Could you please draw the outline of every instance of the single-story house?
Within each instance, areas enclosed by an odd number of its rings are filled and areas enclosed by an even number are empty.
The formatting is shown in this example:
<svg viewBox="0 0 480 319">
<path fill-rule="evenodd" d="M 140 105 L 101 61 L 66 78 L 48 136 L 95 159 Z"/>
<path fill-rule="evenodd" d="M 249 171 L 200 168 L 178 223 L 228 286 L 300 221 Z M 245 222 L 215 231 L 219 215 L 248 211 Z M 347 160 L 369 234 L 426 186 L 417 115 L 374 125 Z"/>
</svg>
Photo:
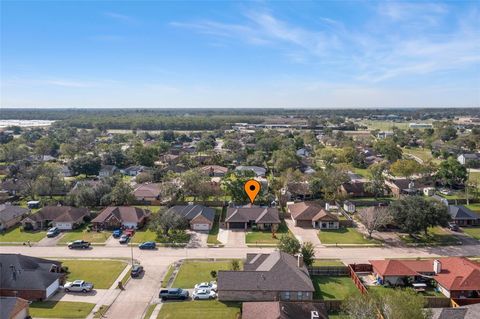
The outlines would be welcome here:
<svg viewBox="0 0 480 319">
<path fill-rule="evenodd" d="M 23 219 L 21 223 L 25 229 L 31 229 L 35 230 L 40 229 L 44 229 L 50 227 L 50 224 L 62 230 L 72 230 L 84 223 L 86 217 L 90 217 L 90 211 L 86 208 L 79 208 L 68 206 L 47 206 L 42 208 L 34 214 L 30 215 Z"/>
<path fill-rule="evenodd" d="M 25 319 L 30 318 L 29 313 L 29 302 L 23 298 L 13 297 L 0 297 L 0 318 L 5 319 Z"/>
<path fill-rule="evenodd" d="M 340 186 L 340 192 L 344 195 L 350 197 L 366 197 L 371 196 L 371 193 L 367 192 L 365 189 L 366 182 L 364 181 L 356 180 L 352 180 L 351 182 L 345 183 Z"/>
<path fill-rule="evenodd" d="M 474 212 L 472 211 L 468 208 L 462 205 L 457 206 L 455 205 L 451 205 L 449 206 L 448 207 L 448 211 L 452 218 L 453 222 L 460 226 L 470 226 L 479 225 L 480 223 L 480 215 L 478 215 Z"/>
<path fill-rule="evenodd" d="M 258 177 L 265 177 L 266 173 L 266 169 L 262 167 L 254 166 L 238 166 L 234 169 L 237 171 L 252 171 Z"/>
<path fill-rule="evenodd" d="M 136 176 L 147 169 L 146 168 L 145 166 L 130 166 L 130 167 L 123 169 L 120 170 L 121 173 L 125 175 L 132 176 Z"/>
<path fill-rule="evenodd" d="M 61 272 L 61 262 L 52 260 L 27 256 L 19 254 L 0 254 L 0 264 L 4 265 L 0 269 L 0 296 L 5 297 L 19 297 L 30 301 L 47 299 L 55 293 L 63 283 L 65 278 L 65 274 Z"/>
<path fill-rule="evenodd" d="M 277 208 L 273 207 L 255 207 L 248 206 L 244 207 L 231 207 L 227 208 L 226 216 L 225 221 L 227 229 L 247 229 L 252 227 L 256 227 L 262 230 L 278 229 L 280 223 L 279 212 Z"/>
<path fill-rule="evenodd" d="M 465 305 L 461 307 L 449 308 L 431 308 L 432 314 L 431 319 L 478 319 L 480 312 L 480 303 L 475 303 L 477 304 Z"/>
<path fill-rule="evenodd" d="M 146 209 L 141 208 L 132 206 L 111 206 L 102 210 L 92 221 L 92 223 L 96 229 L 114 229 L 122 227 L 128 228 L 132 228 L 137 229 L 142 227 L 147 221 L 150 216 L 150 211 Z"/>
<path fill-rule="evenodd" d="M 10 228 L 14 226 L 20 222 L 29 212 L 29 210 L 18 206 L 1 204 L 0 207 L 0 230 L 5 230 Z"/>
<path fill-rule="evenodd" d="M 329 319 L 328 314 L 324 303 L 320 302 L 297 302 L 275 301 L 268 301 L 266 302 L 244 302 L 242 305 L 242 319 L 256 319 L 260 318 L 265 319 Z"/>
<path fill-rule="evenodd" d="M 326 212 L 324 208 L 314 203 L 310 202 L 301 202 L 293 204 L 287 204 L 287 211 L 290 215 L 296 226 L 301 227 L 311 228 L 330 229 L 339 229 L 339 219 L 334 215 L 330 213 Z"/>
<path fill-rule="evenodd" d="M 302 148 L 296 151 L 296 155 L 303 158 L 305 157 L 309 157 L 310 155 L 310 151 L 304 148 Z"/>
<path fill-rule="evenodd" d="M 262 254 L 248 253 L 243 271 L 218 271 L 217 280 L 218 301 L 279 301 L 312 300 L 315 289 L 314 288 L 307 269 L 303 264 L 303 260 L 300 256 L 296 257 L 280 251 L 275 251 L 269 254 Z"/>
<path fill-rule="evenodd" d="M 144 201 L 151 202 L 159 200 L 160 196 L 160 184 L 158 183 L 146 183 L 138 185 L 137 185 L 133 193 L 136 199 L 136 200 L 144 202 Z"/>
<path fill-rule="evenodd" d="M 412 280 L 419 278 L 431 278 L 437 283 L 437 287 L 447 298 L 480 298 L 480 263 L 468 259 L 464 257 L 446 257 L 433 260 L 373 260 L 369 262 L 372 264 L 374 274 L 380 283 L 388 283 L 392 285 L 404 285 Z"/>
<path fill-rule="evenodd" d="M 99 177 L 110 177 L 114 175 L 117 170 L 118 170 L 116 166 L 112 165 L 102 165 L 102 166 L 98 174 Z"/>
<path fill-rule="evenodd" d="M 228 172 L 228 168 L 217 165 L 209 165 L 201 167 L 201 170 L 207 174 L 212 177 L 223 177 Z"/>
<path fill-rule="evenodd" d="M 470 162 L 476 161 L 480 161 L 480 153 L 472 153 L 468 154 L 464 153 L 465 154 L 460 154 L 457 158 L 458 162 L 463 165 L 465 165 L 469 163 Z"/>
<path fill-rule="evenodd" d="M 210 230 L 213 225 L 215 217 L 215 209 L 211 208 L 200 205 L 177 205 L 172 207 L 168 210 L 180 215 L 188 220 L 192 230 Z"/>
<path fill-rule="evenodd" d="M 423 189 L 432 185 L 423 184 L 423 182 L 416 180 L 411 180 L 402 178 L 395 179 L 385 180 L 385 184 L 396 197 L 398 197 L 401 195 L 423 195 Z"/>
</svg>

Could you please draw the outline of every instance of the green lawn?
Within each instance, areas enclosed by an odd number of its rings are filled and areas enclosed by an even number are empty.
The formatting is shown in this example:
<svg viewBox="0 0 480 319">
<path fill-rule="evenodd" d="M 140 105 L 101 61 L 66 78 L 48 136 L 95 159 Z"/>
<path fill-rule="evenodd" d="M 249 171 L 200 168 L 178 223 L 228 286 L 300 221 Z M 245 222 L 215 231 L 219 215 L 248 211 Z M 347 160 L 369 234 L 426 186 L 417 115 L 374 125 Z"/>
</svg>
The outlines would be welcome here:
<svg viewBox="0 0 480 319">
<path fill-rule="evenodd" d="M 250 231 L 246 233 L 246 244 L 270 244 L 274 245 L 278 244 L 279 240 L 281 236 L 289 234 L 289 230 L 284 220 L 283 220 L 278 229 L 275 233 L 275 237 L 273 237 L 271 231 L 262 231 L 258 230 Z"/>
<path fill-rule="evenodd" d="M 71 281 L 79 279 L 94 283 L 95 288 L 102 289 L 109 289 L 127 265 L 125 262 L 114 260 L 62 260 L 63 266 L 67 266 L 69 268 L 69 272 L 67 280 Z"/>
<path fill-rule="evenodd" d="M 318 267 L 322 266 L 327 267 L 345 266 L 345 265 L 341 260 L 333 259 L 315 259 L 313 265 L 314 267 Z"/>
<path fill-rule="evenodd" d="M 392 131 L 392 127 L 396 127 L 402 129 L 407 129 L 409 124 L 409 122 L 396 122 L 384 120 L 363 120 L 358 124 L 366 125 L 368 128 L 368 130 L 375 130 L 377 129 L 383 131 Z"/>
<path fill-rule="evenodd" d="M 150 304 L 148 307 L 146 312 L 144 316 L 142 317 L 145 319 L 149 319 L 151 316 L 154 310 L 157 305 L 158 304 Z"/>
<path fill-rule="evenodd" d="M 464 233 L 466 233 L 475 238 L 479 240 L 480 240 L 480 227 L 463 227 L 462 229 Z"/>
<path fill-rule="evenodd" d="M 462 191 L 455 191 L 450 195 L 446 195 L 439 193 L 436 194 L 448 200 L 462 199 L 466 199 L 465 193 Z"/>
<path fill-rule="evenodd" d="M 314 299 L 323 299 L 321 300 L 335 299 L 342 300 L 351 295 L 356 294 L 360 294 L 359 290 L 354 284 L 350 277 L 332 276 L 312 276 L 312 282 L 315 288 Z"/>
<path fill-rule="evenodd" d="M 351 227 L 345 228 L 344 227 L 337 230 L 323 230 L 319 231 L 318 236 L 322 244 L 378 244 L 379 242 L 375 240 L 370 240 L 363 237 L 363 234 L 359 233 L 356 229 Z"/>
<path fill-rule="evenodd" d="M 164 276 L 163 280 L 162 281 L 162 288 L 166 288 L 169 280 L 172 275 L 172 274 L 174 270 L 174 266 L 172 265 L 170 265 L 167 271 Z"/>
<path fill-rule="evenodd" d="M 480 183 L 480 172 L 469 172 L 469 181 L 475 183 Z"/>
<path fill-rule="evenodd" d="M 403 148 L 403 153 L 408 154 L 410 154 L 419 158 L 423 160 L 424 161 L 433 160 L 433 156 L 430 150 L 429 149 L 415 148 Z"/>
<path fill-rule="evenodd" d="M 211 276 L 210 272 L 214 270 L 218 272 L 218 270 L 230 270 L 231 260 L 224 260 L 222 261 L 185 261 L 182 265 L 173 283 L 172 287 L 177 288 L 193 288 L 195 284 L 202 282 L 206 282 L 214 280 Z"/>
<path fill-rule="evenodd" d="M 354 168 L 352 169 L 353 173 L 354 173 L 361 176 L 365 178 L 368 178 L 370 176 L 370 172 L 369 172 L 368 168 Z"/>
<path fill-rule="evenodd" d="M 111 236 L 111 232 L 101 231 L 102 232 L 92 231 L 87 231 L 85 226 L 78 229 L 70 231 L 64 233 L 63 237 L 59 240 L 58 244 L 66 244 L 73 241 L 78 240 L 84 240 L 93 243 L 103 243 Z"/>
<path fill-rule="evenodd" d="M 140 208 L 144 209 L 149 210 L 153 213 L 155 214 L 156 213 L 164 206 L 150 205 L 136 205 L 134 206 Z"/>
<path fill-rule="evenodd" d="M 214 300 L 209 301 L 205 300 L 200 301 L 164 303 L 162 307 L 157 319 L 188 319 L 192 318 L 201 319 L 236 319 L 240 312 L 241 304 L 232 302 L 221 302 Z"/>
<path fill-rule="evenodd" d="M 222 208 L 215 208 L 215 218 L 214 223 L 211 230 L 210 230 L 208 235 L 207 242 L 209 244 L 221 244 L 221 242 L 217 239 L 219 231 L 219 222 L 221 218 L 222 212 Z"/>
<path fill-rule="evenodd" d="M 144 230 L 136 231 L 132 240 L 133 243 L 141 243 L 147 241 L 156 241 L 157 237 L 157 233 L 148 229 L 146 230 Z"/>
<path fill-rule="evenodd" d="M 422 233 L 423 234 L 418 234 L 414 237 L 407 235 L 403 235 L 399 238 L 406 243 L 412 243 L 432 245 L 453 245 L 457 244 L 458 240 L 455 236 L 439 227 L 435 227 L 428 230 L 428 236 L 426 236 Z"/>
<path fill-rule="evenodd" d="M 17 242 L 21 243 L 29 241 L 32 242 L 38 242 L 46 236 L 46 231 L 22 231 L 20 226 L 18 226 L 10 229 L 5 232 L 0 232 L 0 242 Z"/>
<path fill-rule="evenodd" d="M 81 302 L 65 302 L 45 301 L 43 302 L 32 302 L 29 307 L 30 314 L 32 317 L 47 318 L 86 318 L 93 308 L 95 304 Z"/>
<path fill-rule="evenodd" d="M 474 203 L 476 204 L 464 205 L 471 210 L 480 214 L 480 203 Z"/>
<path fill-rule="evenodd" d="M 368 291 L 373 292 L 371 293 L 382 295 L 386 293 L 389 290 L 394 288 L 379 286 L 367 286 Z M 446 297 L 440 292 L 438 292 L 433 289 L 434 288 L 429 287 L 426 291 L 422 293 L 423 296 L 436 297 Z"/>
</svg>

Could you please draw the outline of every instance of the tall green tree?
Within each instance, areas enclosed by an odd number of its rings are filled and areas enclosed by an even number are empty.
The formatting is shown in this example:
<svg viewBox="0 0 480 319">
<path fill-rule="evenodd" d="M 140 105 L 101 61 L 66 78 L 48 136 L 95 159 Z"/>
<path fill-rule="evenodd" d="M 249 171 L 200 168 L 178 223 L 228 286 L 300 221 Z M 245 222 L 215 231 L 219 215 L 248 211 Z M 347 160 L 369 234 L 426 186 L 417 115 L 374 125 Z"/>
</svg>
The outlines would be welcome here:
<svg viewBox="0 0 480 319">
<path fill-rule="evenodd" d="M 282 235 L 280 238 L 278 245 L 278 249 L 283 252 L 293 255 L 297 254 L 301 249 L 301 245 L 299 241 L 295 237 L 287 235 Z"/>
<path fill-rule="evenodd" d="M 440 163 L 436 176 L 438 180 L 440 180 L 443 185 L 447 185 L 451 187 L 456 184 L 462 184 L 462 185 L 466 182 L 468 174 L 467 173 L 467 169 L 462 165 L 453 157 L 449 157 L 448 159 Z"/>
<path fill-rule="evenodd" d="M 302 254 L 304 263 L 307 267 L 309 267 L 313 265 L 315 258 L 315 254 L 314 245 L 310 242 L 305 242 L 302 246 L 300 252 Z"/>
</svg>

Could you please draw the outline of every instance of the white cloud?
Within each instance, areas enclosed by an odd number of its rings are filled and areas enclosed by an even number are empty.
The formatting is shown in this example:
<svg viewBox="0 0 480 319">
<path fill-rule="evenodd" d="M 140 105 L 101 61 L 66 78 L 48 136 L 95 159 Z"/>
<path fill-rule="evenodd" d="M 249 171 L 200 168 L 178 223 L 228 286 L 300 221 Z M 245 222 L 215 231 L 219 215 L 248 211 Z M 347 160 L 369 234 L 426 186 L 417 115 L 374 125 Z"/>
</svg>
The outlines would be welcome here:
<svg viewBox="0 0 480 319">
<path fill-rule="evenodd" d="M 137 21 L 136 19 L 128 15 L 123 14 L 115 12 L 105 12 L 104 14 L 105 16 L 118 21 L 126 23 L 132 23 Z"/>
</svg>

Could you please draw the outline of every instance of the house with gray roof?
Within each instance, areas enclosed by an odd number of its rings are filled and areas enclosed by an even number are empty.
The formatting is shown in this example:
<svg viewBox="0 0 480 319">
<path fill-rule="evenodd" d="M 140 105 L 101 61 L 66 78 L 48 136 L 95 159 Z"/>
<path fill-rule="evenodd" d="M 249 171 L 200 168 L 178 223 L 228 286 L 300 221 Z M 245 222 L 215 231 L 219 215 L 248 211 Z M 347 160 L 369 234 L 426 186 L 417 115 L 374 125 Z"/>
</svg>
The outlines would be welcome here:
<svg viewBox="0 0 480 319">
<path fill-rule="evenodd" d="M 314 288 L 307 269 L 303 264 L 303 260 L 300 256 L 296 257 L 280 251 L 275 251 L 269 254 L 262 254 L 248 253 L 243 271 L 219 271 L 217 277 L 218 300 L 223 301 L 289 301 L 312 300 L 315 289 Z"/>
<path fill-rule="evenodd" d="M 27 256 L 19 254 L 0 254 L 0 264 L 3 265 L 0 269 L 0 296 L 5 297 L 19 297 L 30 301 L 39 300 L 44 300 L 50 298 L 58 290 L 65 279 L 65 273 L 61 273 L 62 262 L 57 261 Z"/>
<path fill-rule="evenodd" d="M 177 205 L 172 207 L 167 211 L 170 211 L 180 215 L 188 221 L 192 230 L 209 230 L 212 228 L 215 218 L 215 209 L 211 208 L 200 205 Z"/>
<path fill-rule="evenodd" d="M 2 204 L 0 207 L 0 231 L 6 230 L 14 226 L 20 222 L 23 218 L 23 217 L 29 213 L 29 210 L 18 206 L 10 205 L 6 204 Z"/>
<path fill-rule="evenodd" d="M 475 161 L 480 161 L 480 153 L 463 153 L 465 154 L 460 154 L 457 158 L 457 160 L 460 164 L 465 165 Z"/>
<path fill-rule="evenodd" d="M 266 169 L 262 167 L 256 166 L 238 166 L 234 169 L 237 171 L 249 171 L 254 172 L 254 174 L 258 177 L 265 177 L 266 173 Z"/>
<path fill-rule="evenodd" d="M 256 228 L 262 230 L 276 230 L 281 222 L 279 216 L 279 212 L 277 208 L 273 207 L 246 206 L 244 207 L 231 207 L 227 208 L 225 221 L 227 229 L 243 229 Z"/>
<path fill-rule="evenodd" d="M 466 207 L 462 205 L 452 205 L 448 206 L 448 211 L 452 218 L 453 222 L 460 226 L 468 226 L 479 225 L 480 223 L 480 216 Z"/>
<path fill-rule="evenodd" d="M 84 223 L 86 218 L 90 217 L 90 211 L 86 208 L 80 208 L 69 206 L 45 206 L 34 214 L 28 216 L 21 222 L 24 228 L 36 230 L 41 229 L 45 229 L 51 226 L 56 227 L 62 230 L 71 230 L 77 228 Z"/>
<path fill-rule="evenodd" d="M 24 319 L 29 318 L 29 304 L 27 300 L 21 298 L 13 297 L 0 297 L 0 318 L 5 319 Z"/>
</svg>

